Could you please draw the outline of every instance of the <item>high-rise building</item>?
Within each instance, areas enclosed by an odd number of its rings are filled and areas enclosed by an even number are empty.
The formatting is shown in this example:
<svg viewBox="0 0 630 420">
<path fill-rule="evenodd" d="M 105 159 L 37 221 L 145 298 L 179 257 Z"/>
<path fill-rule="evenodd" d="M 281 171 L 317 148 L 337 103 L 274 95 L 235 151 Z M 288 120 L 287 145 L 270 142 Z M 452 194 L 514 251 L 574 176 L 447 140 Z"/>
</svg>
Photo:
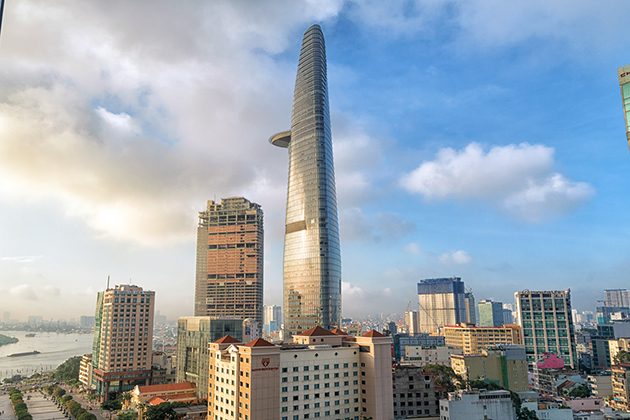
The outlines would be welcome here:
<svg viewBox="0 0 630 420">
<path fill-rule="evenodd" d="M 197 233 L 197 259 L 194 315 L 198 316 L 254 318 L 261 327 L 263 322 L 263 213 L 260 205 L 253 203 L 243 197 L 223 198 L 220 204 L 208 200 L 206 211 L 199 213 L 199 223 Z"/>
<path fill-rule="evenodd" d="M 470 311 L 466 311 L 465 286 L 461 279 L 457 277 L 451 278 L 424 279 L 419 282 L 417 288 L 419 297 L 420 317 L 420 331 L 424 333 L 436 333 L 442 327 L 446 325 L 457 325 L 463 322 L 468 322 Z"/>
<path fill-rule="evenodd" d="M 623 289 L 610 289 L 604 291 L 605 295 L 605 307 L 614 307 L 618 308 L 625 307 L 630 307 L 630 291 Z"/>
<path fill-rule="evenodd" d="M 98 293 L 95 315 L 95 329 L 92 353 L 93 386 L 101 397 L 101 402 L 116 398 L 126 391 L 130 391 L 137 385 L 149 385 L 151 377 L 151 363 L 155 291 L 145 291 L 137 285 L 117 285 Z"/>
<path fill-rule="evenodd" d="M 504 312 L 503 307 L 501 302 L 495 302 L 491 300 L 487 299 L 488 300 L 481 300 L 478 305 L 479 315 L 479 320 L 478 325 L 481 326 L 498 327 L 503 325 L 504 316 Z"/>
<path fill-rule="evenodd" d="M 419 319 L 419 311 L 405 311 L 404 321 L 407 332 L 410 336 L 414 336 L 420 334 Z"/>
<path fill-rule="evenodd" d="M 265 305 L 264 308 L 264 324 L 268 324 L 271 322 L 275 322 L 279 327 L 282 322 L 282 310 L 281 306 L 275 305 Z"/>
<path fill-rule="evenodd" d="M 3 311 L 3 323 L 6 324 L 10 324 L 11 320 L 10 316 L 10 312 L 9 311 L 5 311 L 4 313 Z"/>
<path fill-rule="evenodd" d="M 209 355 L 209 344 L 227 335 L 240 339 L 243 337 L 243 320 L 239 317 L 223 317 L 219 318 L 207 317 L 180 317 L 178 321 L 176 382 L 191 382 L 196 384 L 199 399 L 206 399 L 208 395 Z"/>
<path fill-rule="evenodd" d="M 627 138 L 628 143 L 630 148 L 630 65 L 618 68 L 618 73 L 619 81 L 623 103 L 624 109 L 624 114 L 626 126 Z"/>
<path fill-rule="evenodd" d="M 466 318 L 465 322 L 472 324 L 477 325 L 478 319 L 477 308 L 475 304 L 475 299 L 472 291 L 468 291 L 464 294 L 465 310 Z"/>
<path fill-rule="evenodd" d="M 285 333 L 290 337 L 317 325 L 329 329 L 340 325 L 341 299 L 341 263 L 335 179 L 327 87 L 327 70 L 324 38 L 320 25 L 313 25 L 305 32 L 299 60 L 294 93 L 291 130 L 271 136 L 270 141 L 273 145 L 289 149 L 289 172 L 285 229 L 283 277 L 284 283 L 284 315 Z"/>
<path fill-rule="evenodd" d="M 515 299 L 519 324 L 522 328 L 523 338 L 529 363 L 534 363 L 545 353 L 555 354 L 563 358 L 566 365 L 576 368 L 578 359 L 576 349 L 575 333 L 571 313 L 571 297 L 570 290 L 565 291 L 523 291 L 515 293 Z"/>
<path fill-rule="evenodd" d="M 94 328 L 95 322 L 95 317 L 93 316 L 81 316 L 80 319 L 80 327 L 83 329 L 90 329 Z"/>
</svg>

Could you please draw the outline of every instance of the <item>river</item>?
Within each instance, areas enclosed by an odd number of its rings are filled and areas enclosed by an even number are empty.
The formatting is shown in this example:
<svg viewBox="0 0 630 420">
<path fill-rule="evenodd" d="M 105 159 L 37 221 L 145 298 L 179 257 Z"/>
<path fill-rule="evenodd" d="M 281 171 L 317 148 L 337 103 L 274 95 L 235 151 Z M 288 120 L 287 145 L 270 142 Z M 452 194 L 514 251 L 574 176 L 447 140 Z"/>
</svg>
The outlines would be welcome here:
<svg viewBox="0 0 630 420">
<path fill-rule="evenodd" d="M 35 332 L 35 337 L 25 337 L 30 332 L 22 331 L 0 331 L 0 334 L 20 339 L 18 343 L 0 346 L 0 380 L 19 373 L 25 376 L 29 376 L 36 372 L 47 372 L 53 370 L 70 357 L 91 353 L 92 348 L 93 334 L 71 334 L 40 332 Z M 40 351 L 41 354 L 30 355 L 18 357 L 6 357 L 11 354 L 34 351 Z"/>
</svg>

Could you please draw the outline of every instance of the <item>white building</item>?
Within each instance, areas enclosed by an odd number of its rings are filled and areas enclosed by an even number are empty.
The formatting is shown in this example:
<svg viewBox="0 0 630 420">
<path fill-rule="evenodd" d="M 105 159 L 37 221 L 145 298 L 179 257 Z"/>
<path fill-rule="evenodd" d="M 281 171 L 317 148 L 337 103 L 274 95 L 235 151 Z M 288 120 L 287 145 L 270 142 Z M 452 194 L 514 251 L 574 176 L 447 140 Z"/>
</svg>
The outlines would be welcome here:
<svg viewBox="0 0 630 420">
<path fill-rule="evenodd" d="M 523 402 L 521 406 L 535 412 L 539 420 L 573 420 L 573 410 L 570 408 L 560 408 L 560 404 L 553 402 L 538 402 L 535 401 L 531 402 Z"/>
<path fill-rule="evenodd" d="M 427 364 L 437 364 L 451 367 L 451 360 L 450 356 L 453 354 L 462 355 L 464 350 L 460 349 L 455 349 L 451 347 L 441 346 L 440 347 L 436 346 L 405 346 L 405 354 L 404 361 L 412 364 L 416 366 L 423 366 Z"/>
<path fill-rule="evenodd" d="M 440 420 L 464 420 L 481 419 L 504 420 L 516 420 L 516 414 L 509 391 L 469 391 L 462 390 L 449 393 L 447 398 L 440 400 Z"/>
</svg>

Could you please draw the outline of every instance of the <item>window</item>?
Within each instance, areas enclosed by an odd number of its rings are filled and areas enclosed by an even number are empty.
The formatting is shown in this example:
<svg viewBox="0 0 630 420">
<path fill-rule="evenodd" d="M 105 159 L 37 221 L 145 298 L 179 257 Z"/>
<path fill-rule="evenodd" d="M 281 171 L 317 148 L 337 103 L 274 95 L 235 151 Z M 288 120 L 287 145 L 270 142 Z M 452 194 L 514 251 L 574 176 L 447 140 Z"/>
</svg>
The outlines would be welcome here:
<svg viewBox="0 0 630 420">
<path fill-rule="evenodd" d="M 288 378 L 286 377 L 282 377 L 282 382 L 285 383 L 283 382 L 288 382 Z"/>
</svg>

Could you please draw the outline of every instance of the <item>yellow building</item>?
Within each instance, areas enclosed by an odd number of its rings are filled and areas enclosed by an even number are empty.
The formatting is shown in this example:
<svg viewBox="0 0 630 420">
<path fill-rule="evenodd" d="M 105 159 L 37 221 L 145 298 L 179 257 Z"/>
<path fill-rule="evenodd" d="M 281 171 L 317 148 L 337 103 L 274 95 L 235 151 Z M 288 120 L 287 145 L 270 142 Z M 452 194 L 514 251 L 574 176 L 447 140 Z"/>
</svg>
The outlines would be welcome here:
<svg viewBox="0 0 630 420">
<path fill-rule="evenodd" d="M 391 339 L 373 330 L 360 337 L 352 337 L 339 331 L 335 333 L 319 327 L 314 327 L 298 335 L 294 335 L 292 343 L 280 346 L 274 345 L 260 338 L 246 344 L 228 336 L 210 344 L 210 359 L 208 409 L 208 418 L 215 420 L 280 420 L 317 418 L 350 419 L 370 418 L 387 420 L 393 418 L 393 407 L 391 353 Z"/>
<path fill-rule="evenodd" d="M 447 326 L 443 327 L 442 332 L 445 338 L 445 345 L 454 348 L 462 349 L 464 354 L 481 354 L 481 351 L 495 345 L 507 344 L 522 345 L 520 327 L 513 324 L 506 324 L 500 327 L 478 327 L 464 323 L 457 326 Z"/>
<path fill-rule="evenodd" d="M 524 346 L 507 345 L 503 346 L 497 346 L 487 350 L 482 350 L 482 354 L 451 355 L 451 366 L 456 373 L 466 380 L 485 380 L 497 383 L 498 385 L 515 392 L 520 392 L 529 391 L 528 376 L 528 365 Z"/>
<path fill-rule="evenodd" d="M 630 363 L 620 363 L 620 364 L 612 366 L 612 381 L 613 399 L 609 401 L 610 406 L 616 409 L 625 410 L 629 409 L 628 401 L 630 400 L 630 386 L 627 385 L 630 380 Z"/>
</svg>

